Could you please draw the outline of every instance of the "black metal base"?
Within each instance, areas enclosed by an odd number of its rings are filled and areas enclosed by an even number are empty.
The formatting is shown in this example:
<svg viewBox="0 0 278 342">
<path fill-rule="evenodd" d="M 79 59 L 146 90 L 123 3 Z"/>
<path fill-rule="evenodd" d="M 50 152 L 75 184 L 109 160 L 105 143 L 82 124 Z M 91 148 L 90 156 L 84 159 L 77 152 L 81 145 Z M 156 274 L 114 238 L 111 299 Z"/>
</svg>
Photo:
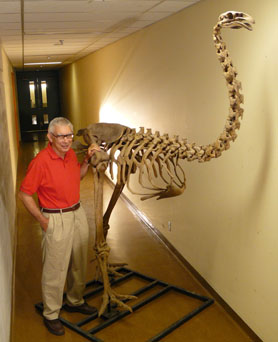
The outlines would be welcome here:
<svg viewBox="0 0 278 342">
<path fill-rule="evenodd" d="M 131 294 L 135 296 L 138 296 L 156 287 L 160 287 L 157 292 L 142 300 L 137 302 L 133 305 L 131 305 L 133 312 L 156 299 L 171 291 L 196 299 L 202 302 L 200 306 L 171 324 L 171 325 L 167 327 L 161 332 L 147 340 L 147 342 L 154 342 L 159 341 L 183 324 L 214 303 L 213 299 L 193 293 L 181 288 L 169 284 L 123 267 L 117 271 L 123 274 L 123 276 L 110 281 L 112 286 L 135 277 L 150 283 Z M 82 326 L 98 318 L 97 314 L 91 315 L 76 323 L 73 323 L 61 317 L 59 318 L 63 324 L 86 338 L 90 341 L 101 342 L 105 342 L 93 335 L 131 313 L 127 310 L 119 311 L 114 308 L 109 306 L 105 313 L 101 317 L 104 321 L 93 328 L 89 330 L 82 329 Z M 94 286 L 94 289 L 86 293 L 84 297 L 85 299 L 102 292 L 103 290 L 103 285 L 97 281 L 92 281 L 86 284 L 87 288 Z M 43 303 L 39 303 L 34 306 L 41 312 L 43 311 Z"/>
</svg>

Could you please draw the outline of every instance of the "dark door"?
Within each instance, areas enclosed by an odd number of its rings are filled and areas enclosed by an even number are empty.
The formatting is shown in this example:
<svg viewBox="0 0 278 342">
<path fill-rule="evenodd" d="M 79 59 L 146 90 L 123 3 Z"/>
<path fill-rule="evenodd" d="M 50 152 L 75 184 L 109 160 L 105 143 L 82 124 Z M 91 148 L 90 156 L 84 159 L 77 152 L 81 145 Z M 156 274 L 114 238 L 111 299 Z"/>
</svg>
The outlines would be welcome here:
<svg viewBox="0 0 278 342">
<path fill-rule="evenodd" d="M 19 112 L 21 133 L 21 137 L 23 141 L 43 140 L 46 136 L 48 125 L 51 120 L 55 117 L 60 116 L 59 86 L 58 71 L 25 71 L 25 72 L 16 72 L 17 79 L 18 101 Z"/>
</svg>

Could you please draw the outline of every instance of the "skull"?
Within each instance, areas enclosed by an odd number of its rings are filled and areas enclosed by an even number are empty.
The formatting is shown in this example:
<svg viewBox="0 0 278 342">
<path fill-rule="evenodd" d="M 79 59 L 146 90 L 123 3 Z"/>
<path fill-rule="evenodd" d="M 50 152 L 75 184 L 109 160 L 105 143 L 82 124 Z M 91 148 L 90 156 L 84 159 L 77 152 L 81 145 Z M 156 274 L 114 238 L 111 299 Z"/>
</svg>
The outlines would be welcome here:
<svg viewBox="0 0 278 342">
<path fill-rule="evenodd" d="M 227 11 L 219 16 L 219 18 L 218 18 L 220 26 L 225 27 L 233 28 L 234 29 L 238 29 L 243 27 L 249 30 L 252 30 L 252 26 L 255 22 L 253 18 L 247 14 L 242 12 L 231 11 Z"/>
</svg>

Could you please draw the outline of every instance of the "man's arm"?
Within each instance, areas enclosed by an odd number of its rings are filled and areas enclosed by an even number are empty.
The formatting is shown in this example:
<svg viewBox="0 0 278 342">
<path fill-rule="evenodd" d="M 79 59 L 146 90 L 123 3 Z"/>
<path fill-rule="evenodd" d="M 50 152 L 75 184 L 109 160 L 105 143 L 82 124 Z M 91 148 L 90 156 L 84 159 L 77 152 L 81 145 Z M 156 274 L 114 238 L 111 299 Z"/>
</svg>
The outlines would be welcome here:
<svg viewBox="0 0 278 342">
<path fill-rule="evenodd" d="M 24 205 L 29 212 L 40 224 L 43 230 L 46 231 L 48 226 L 48 223 L 49 219 L 43 216 L 35 201 L 32 196 L 21 191 L 19 191 L 18 197 L 21 199 Z"/>
</svg>

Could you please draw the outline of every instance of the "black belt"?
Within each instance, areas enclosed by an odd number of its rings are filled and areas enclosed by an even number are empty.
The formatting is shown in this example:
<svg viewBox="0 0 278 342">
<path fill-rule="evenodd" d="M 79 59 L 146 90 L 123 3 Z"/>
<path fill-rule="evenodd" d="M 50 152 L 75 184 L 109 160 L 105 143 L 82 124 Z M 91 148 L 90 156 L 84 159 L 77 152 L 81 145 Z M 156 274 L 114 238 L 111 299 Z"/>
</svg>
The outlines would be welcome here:
<svg viewBox="0 0 278 342">
<path fill-rule="evenodd" d="M 60 209 L 55 209 L 41 208 L 42 213 L 43 212 L 50 213 L 63 213 L 77 210 L 80 206 L 80 203 L 78 203 L 76 204 L 71 207 Z"/>
</svg>

